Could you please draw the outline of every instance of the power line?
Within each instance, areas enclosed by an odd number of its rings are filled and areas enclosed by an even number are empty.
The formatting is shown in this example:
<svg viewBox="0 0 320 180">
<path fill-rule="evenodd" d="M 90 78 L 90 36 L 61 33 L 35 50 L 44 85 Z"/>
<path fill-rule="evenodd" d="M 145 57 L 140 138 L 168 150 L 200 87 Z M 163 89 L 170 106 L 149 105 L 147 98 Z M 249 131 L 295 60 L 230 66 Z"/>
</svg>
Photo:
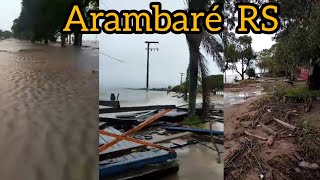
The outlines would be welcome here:
<svg viewBox="0 0 320 180">
<path fill-rule="evenodd" d="M 119 62 L 126 63 L 125 61 L 118 59 L 104 53 L 100 52 L 99 53 L 110 58 L 111 59 L 115 60 Z"/>
<path fill-rule="evenodd" d="M 106 5 L 106 4 L 102 1 L 104 0 L 100 1 L 102 4 L 106 9 L 111 9 L 107 6 Z"/>
</svg>

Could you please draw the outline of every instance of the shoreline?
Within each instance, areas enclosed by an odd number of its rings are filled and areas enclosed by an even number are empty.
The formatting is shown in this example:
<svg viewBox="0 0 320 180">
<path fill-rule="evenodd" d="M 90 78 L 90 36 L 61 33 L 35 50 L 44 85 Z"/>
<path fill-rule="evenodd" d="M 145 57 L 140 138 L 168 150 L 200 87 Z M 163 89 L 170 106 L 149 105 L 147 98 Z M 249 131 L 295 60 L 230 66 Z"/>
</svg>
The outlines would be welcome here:
<svg viewBox="0 0 320 180">
<path fill-rule="evenodd" d="M 318 122 L 320 102 L 316 102 L 312 111 L 308 113 L 304 112 L 302 104 L 290 102 L 283 102 L 278 100 L 270 95 L 259 96 L 252 97 L 238 104 L 234 104 L 229 106 L 225 106 L 224 113 L 225 111 L 225 141 L 225 153 L 224 159 L 226 163 L 225 168 L 226 179 L 236 178 L 255 179 L 262 175 L 267 179 L 281 179 L 304 178 L 306 177 L 311 178 L 319 177 L 319 171 L 315 170 L 305 169 L 298 166 L 303 161 L 311 163 L 320 163 L 319 159 L 317 160 L 315 156 L 320 156 L 312 153 L 320 150 L 315 144 L 320 143 L 311 135 L 305 135 L 305 120 L 308 116 L 309 127 L 315 131 L 318 126 L 318 134 L 320 134 L 320 129 L 316 122 Z M 253 91 L 257 90 L 257 84 L 252 84 L 242 87 L 233 87 L 226 90 L 230 92 Z M 286 128 L 273 121 L 273 118 L 278 118 L 296 127 L 295 131 Z M 272 139 L 272 144 L 268 146 L 270 135 L 271 134 L 261 127 L 260 122 L 277 133 L 277 136 Z M 248 135 L 244 132 L 247 132 L 268 139 L 268 141 L 261 140 Z M 269 83 L 279 83 L 279 79 L 275 80 L 265 79 Z M 291 112 L 297 112 L 288 119 L 287 114 Z M 241 170 L 235 166 L 243 164 Z M 251 125 L 255 122 L 259 124 L 256 126 Z M 302 161 L 301 157 L 305 157 Z"/>
</svg>

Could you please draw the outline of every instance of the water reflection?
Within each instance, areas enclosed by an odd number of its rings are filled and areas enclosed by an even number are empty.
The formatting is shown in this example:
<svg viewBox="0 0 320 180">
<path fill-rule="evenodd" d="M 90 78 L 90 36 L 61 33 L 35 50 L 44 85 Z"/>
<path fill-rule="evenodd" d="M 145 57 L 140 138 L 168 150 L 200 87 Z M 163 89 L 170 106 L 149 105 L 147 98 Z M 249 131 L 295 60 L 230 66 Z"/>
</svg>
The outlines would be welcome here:
<svg viewBox="0 0 320 180">
<path fill-rule="evenodd" d="M 262 90 L 258 90 L 260 91 L 248 92 L 241 92 L 243 91 L 237 92 L 224 92 L 224 106 L 227 106 L 235 104 L 239 104 L 253 97 L 262 95 L 263 94 Z"/>
</svg>

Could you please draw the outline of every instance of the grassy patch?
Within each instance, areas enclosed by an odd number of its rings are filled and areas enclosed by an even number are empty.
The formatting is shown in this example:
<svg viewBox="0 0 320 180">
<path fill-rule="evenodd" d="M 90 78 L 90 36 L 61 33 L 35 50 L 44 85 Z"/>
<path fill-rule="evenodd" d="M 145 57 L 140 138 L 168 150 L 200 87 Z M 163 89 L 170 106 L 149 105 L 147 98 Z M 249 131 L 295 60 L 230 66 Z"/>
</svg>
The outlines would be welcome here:
<svg viewBox="0 0 320 180">
<path fill-rule="evenodd" d="M 193 127 L 202 128 L 204 127 L 204 124 L 200 117 L 196 116 L 192 118 L 186 118 L 183 122 L 183 124 L 189 125 Z"/>
<path fill-rule="evenodd" d="M 264 87 L 265 91 L 271 93 L 275 96 L 281 98 L 285 97 L 291 100 L 296 101 L 304 101 L 308 99 L 310 97 L 319 97 L 320 95 L 320 91 L 315 91 L 307 90 L 309 89 L 305 86 L 303 86 L 289 87 L 282 84 L 278 84 L 274 86 L 268 86 Z"/>
<path fill-rule="evenodd" d="M 311 91 L 306 88 L 308 87 L 301 86 L 299 87 L 297 87 L 289 89 L 285 92 L 285 96 L 290 97 L 297 97 L 303 99 L 305 99 L 309 97 L 318 96 L 316 95 L 320 92 L 315 91 Z"/>
<path fill-rule="evenodd" d="M 303 124 L 302 128 L 303 126 L 303 132 L 304 134 L 308 134 L 310 131 L 310 125 L 308 121 L 309 120 L 304 120 Z"/>
</svg>

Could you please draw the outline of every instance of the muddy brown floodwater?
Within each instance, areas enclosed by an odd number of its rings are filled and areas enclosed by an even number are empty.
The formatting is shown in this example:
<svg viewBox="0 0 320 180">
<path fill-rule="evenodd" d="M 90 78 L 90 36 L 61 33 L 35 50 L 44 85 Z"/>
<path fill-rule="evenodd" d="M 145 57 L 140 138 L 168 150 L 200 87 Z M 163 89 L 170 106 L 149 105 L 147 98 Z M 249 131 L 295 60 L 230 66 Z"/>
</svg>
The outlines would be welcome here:
<svg viewBox="0 0 320 180">
<path fill-rule="evenodd" d="M 0 180 L 59 180 L 88 180 L 98 179 L 98 133 L 98 74 L 91 71 L 98 69 L 98 50 L 91 48 L 82 49 L 70 47 L 64 48 L 51 46 L 37 45 L 12 39 L 0 41 L 0 160 Z"/>
<path fill-rule="evenodd" d="M 218 156 L 216 152 L 211 149 L 200 144 L 196 144 L 194 145 L 190 145 L 180 149 L 176 150 L 178 156 L 179 162 L 179 171 L 175 174 L 169 175 L 162 180 L 166 180 L 210 180 L 214 179 L 218 180 L 222 180 L 224 175 L 223 156 L 222 152 L 221 157 L 222 162 L 218 164 Z M 206 143 L 207 146 L 214 148 L 213 143 Z M 223 145 L 218 145 L 219 151 L 223 151 Z"/>
</svg>

